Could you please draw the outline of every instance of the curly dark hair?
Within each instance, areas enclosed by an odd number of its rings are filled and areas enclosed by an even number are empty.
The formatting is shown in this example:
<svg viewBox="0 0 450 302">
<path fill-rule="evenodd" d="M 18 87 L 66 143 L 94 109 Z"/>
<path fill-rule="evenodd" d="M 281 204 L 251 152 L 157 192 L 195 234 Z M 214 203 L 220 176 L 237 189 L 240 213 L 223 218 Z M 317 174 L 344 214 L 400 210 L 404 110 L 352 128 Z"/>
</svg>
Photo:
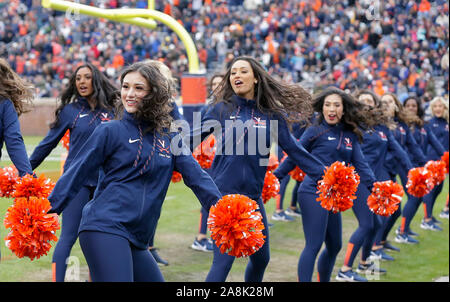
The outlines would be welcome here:
<svg viewBox="0 0 450 302">
<path fill-rule="evenodd" d="M 290 124 L 298 122 L 299 123 L 303 122 L 308 123 L 313 112 L 312 105 L 312 98 L 310 93 L 297 84 L 291 84 L 280 81 L 271 76 L 258 61 L 251 57 L 243 56 L 235 58 L 231 61 L 222 81 L 217 88 L 217 98 L 212 102 L 215 104 L 222 102 L 227 104 L 231 104 L 231 97 L 235 94 L 231 85 L 230 80 L 231 68 L 236 61 L 247 61 L 250 65 L 253 71 L 257 84 L 255 84 L 255 99 L 258 110 L 267 114 L 278 114 L 284 118 Z"/>
<path fill-rule="evenodd" d="M 102 73 L 93 64 L 86 62 L 76 68 L 75 72 L 71 76 L 67 88 L 62 93 L 61 98 L 61 102 L 55 112 L 55 121 L 49 126 L 52 128 L 58 124 L 59 120 L 59 115 L 62 109 L 68 104 L 76 101 L 80 97 L 81 97 L 76 86 L 76 76 L 79 70 L 86 67 L 90 69 L 92 73 L 92 81 L 93 93 L 90 98 L 94 99 L 101 108 L 112 110 L 115 108 L 116 104 L 120 98 L 119 90 L 115 86 L 111 84 L 107 77 Z"/>
<path fill-rule="evenodd" d="M 364 130 L 368 130 L 368 125 L 372 123 L 370 119 L 370 115 L 367 114 L 368 110 L 367 106 L 359 102 L 350 94 L 338 88 L 334 87 L 327 87 L 313 95 L 313 105 L 314 111 L 320 113 L 315 123 L 320 123 L 324 120 L 323 113 L 323 107 L 325 99 L 329 96 L 335 94 L 340 96 L 342 100 L 344 116 L 343 114 L 341 121 L 345 128 L 355 133 L 361 142 L 363 138 L 363 134 L 360 128 Z"/>
<path fill-rule="evenodd" d="M 34 86 L 20 78 L 18 74 L 15 72 L 13 70 L 5 59 L 0 58 L 0 98 L 7 99 L 11 100 L 19 117 L 23 113 L 30 111 L 24 105 L 30 105 L 33 98 L 33 92 Z"/>
<path fill-rule="evenodd" d="M 137 72 L 146 79 L 150 87 L 150 92 L 143 98 L 138 107 L 138 111 L 133 114 L 137 120 L 142 121 L 148 124 L 148 128 L 144 129 L 144 133 L 153 130 L 155 130 L 163 135 L 165 133 L 164 129 L 169 129 L 172 121 L 170 113 L 173 108 L 171 107 L 172 91 L 170 85 L 167 85 L 167 79 L 159 70 L 155 65 L 147 64 L 144 62 L 137 62 L 125 68 L 122 72 L 120 78 L 120 83 L 122 84 L 126 75 L 132 72 Z M 122 118 L 124 108 L 122 102 L 118 102 L 117 106 L 118 118 Z"/>
</svg>

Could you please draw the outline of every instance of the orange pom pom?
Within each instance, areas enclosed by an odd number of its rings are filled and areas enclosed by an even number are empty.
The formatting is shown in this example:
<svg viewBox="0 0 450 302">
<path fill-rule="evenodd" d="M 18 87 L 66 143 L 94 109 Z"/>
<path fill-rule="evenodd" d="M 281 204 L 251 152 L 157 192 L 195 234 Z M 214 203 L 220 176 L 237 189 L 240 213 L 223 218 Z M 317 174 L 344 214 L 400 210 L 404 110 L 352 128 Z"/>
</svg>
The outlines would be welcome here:
<svg viewBox="0 0 450 302">
<path fill-rule="evenodd" d="M 295 180 L 299 182 L 301 182 L 305 179 L 304 178 L 306 175 L 297 165 L 293 170 L 289 172 L 289 175 Z"/>
<path fill-rule="evenodd" d="M 434 185 L 434 186 L 438 185 L 445 180 L 446 174 L 445 176 L 446 170 L 446 166 L 445 162 L 440 160 L 439 161 L 435 161 L 429 160 L 431 161 L 428 161 L 424 167 L 424 168 L 430 172 L 431 172 Z"/>
<path fill-rule="evenodd" d="M 61 142 L 63 146 L 66 150 L 69 150 L 70 134 L 70 130 L 67 130 L 61 140 Z"/>
<path fill-rule="evenodd" d="M 178 171 L 173 171 L 171 181 L 175 183 L 180 182 L 182 180 L 182 176 L 181 173 L 177 172 Z"/>
<path fill-rule="evenodd" d="M 449 174 L 449 152 L 447 151 L 445 151 L 441 158 L 441 162 L 442 160 L 445 164 L 446 169 L 445 173 Z"/>
<path fill-rule="evenodd" d="M 276 170 L 278 167 L 279 166 L 279 162 L 277 156 L 273 154 L 270 154 L 269 161 L 267 168 L 267 170 L 272 171 Z"/>
<path fill-rule="evenodd" d="M 215 139 L 214 135 L 211 135 L 205 140 L 194 150 L 193 155 L 194 157 L 203 169 L 208 169 L 211 167 L 215 154 Z"/>
<path fill-rule="evenodd" d="M 389 181 L 375 182 L 372 191 L 367 200 L 367 203 L 371 211 L 378 215 L 385 216 L 389 216 L 393 214 L 398 208 L 404 194 L 404 191 L 401 185 L 390 180 Z"/>
<path fill-rule="evenodd" d="M 4 221 L 4 226 L 11 229 L 5 239 L 7 247 L 20 258 L 24 257 L 28 257 L 33 260 L 47 254 L 51 247 L 51 241 L 57 241 L 56 232 L 60 227 L 57 214 L 47 214 L 51 207 L 50 202 L 45 198 L 30 197 L 29 199 L 25 198 L 16 198 L 14 204 L 8 208 Z"/>
<path fill-rule="evenodd" d="M 9 166 L 11 167 L 5 167 L 1 169 L 0 170 L 0 197 L 4 197 L 8 198 L 11 197 L 15 189 L 16 184 L 19 177 L 17 169 L 13 166 Z"/>
<path fill-rule="evenodd" d="M 211 207 L 208 219 L 208 226 L 211 232 L 211 236 L 222 253 L 226 253 L 232 256 L 239 257 L 244 257 L 249 256 L 256 252 L 263 246 L 265 237 L 262 233 L 264 226 L 262 222 L 262 216 L 260 212 L 255 210 L 259 208 L 257 203 L 246 196 L 238 194 L 230 194 L 222 197 L 215 205 Z"/>
<path fill-rule="evenodd" d="M 355 171 L 354 166 L 346 166 L 344 162 L 334 162 L 331 166 L 327 168 L 323 177 L 318 183 L 318 190 L 319 196 L 316 200 L 321 202 L 321 206 L 325 209 L 334 213 L 345 211 L 353 206 L 353 200 L 356 199 L 355 194 L 360 181 L 360 177 Z"/>
<path fill-rule="evenodd" d="M 49 196 L 55 185 L 50 179 L 46 178 L 43 174 L 37 178 L 36 178 L 29 174 L 27 174 L 18 180 L 16 185 L 15 190 L 12 195 L 14 197 L 25 197 L 27 198 L 32 196 L 37 197 L 42 197 L 46 198 Z"/>
<path fill-rule="evenodd" d="M 417 167 L 409 170 L 408 175 L 408 180 L 406 186 L 408 193 L 416 197 L 422 197 L 430 192 L 434 187 L 433 177 L 432 173 L 423 167 Z"/>
<path fill-rule="evenodd" d="M 269 200 L 272 198 L 277 196 L 279 192 L 280 188 L 280 184 L 278 179 L 273 173 L 271 170 L 267 170 L 264 181 L 264 184 L 262 194 L 262 199 L 264 203 L 264 204 Z"/>
</svg>

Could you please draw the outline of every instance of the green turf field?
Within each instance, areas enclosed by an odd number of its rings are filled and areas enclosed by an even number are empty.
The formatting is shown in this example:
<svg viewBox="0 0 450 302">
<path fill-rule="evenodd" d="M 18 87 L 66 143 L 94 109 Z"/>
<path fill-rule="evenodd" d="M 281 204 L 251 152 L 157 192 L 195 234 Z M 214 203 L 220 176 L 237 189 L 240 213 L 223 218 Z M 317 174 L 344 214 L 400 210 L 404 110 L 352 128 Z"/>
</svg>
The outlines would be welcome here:
<svg viewBox="0 0 450 302">
<path fill-rule="evenodd" d="M 161 256 L 169 261 L 170 265 L 160 268 L 166 281 L 204 281 L 212 261 L 212 254 L 192 250 L 190 247 L 198 230 L 200 205 L 193 193 L 181 182 L 170 185 L 157 229 L 155 243 Z M 387 274 L 374 281 L 397 282 L 428 282 L 440 277 L 449 275 L 449 243 L 448 220 L 438 218 L 442 223 L 443 232 L 423 231 L 419 226 L 424 213 L 421 207 L 410 226 L 418 235 L 419 245 L 402 245 L 394 242 L 394 230 L 399 226 L 400 220 L 396 223 L 388 239 L 395 245 L 401 248 L 400 253 L 390 253 L 396 260 L 390 263 L 382 262 L 380 266 L 388 270 Z M 271 259 L 265 274 L 264 281 L 269 282 L 285 281 L 290 282 L 297 282 L 297 262 L 304 245 L 304 239 L 300 217 L 293 222 L 284 222 L 272 221 L 273 225 L 269 230 Z M 0 227 L 0 248 L 2 255 L 0 266 L 0 281 L 6 282 L 15 281 L 51 281 L 51 263 L 52 249 L 48 255 L 33 261 L 18 258 L 4 245 L 3 240 L 7 233 L 2 223 Z M 88 279 L 88 270 L 78 243 L 73 248 L 66 277 L 66 281 L 83 282 Z M 338 257 L 333 275 L 333 279 L 342 264 L 348 239 L 357 226 L 356 219 L 351 210 L 343 213 L 343 247 Z M 58 161 L 64 149 L 59 147 L 49 156 L 53 159 L 43 163 L 37 170 L 38 175 L 42 173 L 56 181 L 59 174 L 60 162 Z M 247 259 L 236 259 L 227 281 L 243 281 Z M 448 176 L 444 188 L 434 208 L 434 214 L 437 218 L 445 202 L 448 192 Z M 11 199 L 0 198 L 0 217 L 2 221 L 6 210 L 13 203 Z M 40 137 L 26 137 L 25 140 L 29 154 L 41 139 Z M 265 206 L 270 221 L 276 203 L 272 198 Z M 289 205 L 290 194 L 294 184 L 292 180 L 288 186 L 285 206 Z M 10 165 L 4 149 L 0 166 Z M 315 273 L 312 281 L 316 280 Z"/>
</svg>

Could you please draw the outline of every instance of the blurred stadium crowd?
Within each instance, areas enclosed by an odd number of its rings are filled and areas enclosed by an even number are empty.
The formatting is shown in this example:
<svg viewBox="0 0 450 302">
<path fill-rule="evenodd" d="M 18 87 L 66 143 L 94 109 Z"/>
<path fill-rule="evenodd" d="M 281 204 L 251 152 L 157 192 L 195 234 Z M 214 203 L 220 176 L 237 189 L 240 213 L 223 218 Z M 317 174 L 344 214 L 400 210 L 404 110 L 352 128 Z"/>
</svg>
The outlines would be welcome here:
<svg viewBox="0 0 450 302">
<path fill-rule="evenodd" d="M 288 81 L 302 83 L 306 88 L 334 85 L 342 89 L 370 88 L 379 94 L 390 91 L 397 94 L 402 101 L 411 93 L 427 101 L 436 95 L 448 95 L 449 37 L 448 0 L 344 0 L 340 1 L 322 0 L 236 0 L 224 1 L 202 0 L 171 0 L 166 1 L 155 1 L 155 9 L 169 14 L 183 25 L 191 35 L 197 46 L 202 71 L 209 75 L 224 68 L 234 56 L 249 55 L 259 59 L 267 68 L 270 73 Z M 43 8 L 40 0 L 0 0 L 0 56 L 6 58 L 17 73 L 36 85 L 38 97 L 56 97 L 72 72 L 80 62 L 87 60 L 98 66 L 114 82 L 122 67 L 133 62 L 145 59 L 161 59 L 170 67 L 177 78 L 188 72 L 188 62 L 182 43 L 176 34 L 162 24 L 154 31 L 131 25 L 80 15 L 72 15 Z M 106 8 L 147 8 L 148 0 L 79 0 L 75 2 Z"/>
</svg>

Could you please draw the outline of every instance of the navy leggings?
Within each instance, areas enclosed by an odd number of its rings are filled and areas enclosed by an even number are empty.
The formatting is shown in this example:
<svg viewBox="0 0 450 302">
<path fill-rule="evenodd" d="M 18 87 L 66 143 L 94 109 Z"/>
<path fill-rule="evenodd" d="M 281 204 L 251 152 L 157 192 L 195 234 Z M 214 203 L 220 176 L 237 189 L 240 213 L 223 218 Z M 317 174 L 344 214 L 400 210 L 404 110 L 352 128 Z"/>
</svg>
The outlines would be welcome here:
<svg viewBox="0 0 450 302">
<path fill-rule="evenodd" d="M 67 258 L 70 256 L 71 250 L 77 239 L 78 235 L 78 229 L 80 224 L 82 213 L 82 209 L 93 196 L 96 187 L 83 186 L 75 197 L 62 212 L 62 222 L 61 233 L 54 250 L 52 259 L 53 281 L 56 282 L 64 282 L 67 265 Z"/>
<path fill-rule="evenodd" d="M 200 213 L 199 234 L 205 234 L 206 236 L 207 230 L 207 221 L 209 214 L 202 206 Z"/>
<path fill-rule="evenodd" d="M 298 263 L 298 280 L 301 282 L 310 282 L 312 278 L 316 258 L 322 246 L 325 241 L 325 247 L 321 253 L 318 260 L 318 278 L 320 282 L 326 282 L 330 281 L 333 268 L 338 254 L 342 246 L 342 222 L 340 213 L 335 214 L 322 208 L 319 202 L 316 202 L 317 194 L 307 193 L 300 193 L 298 198 L 302 215 L 303 228 L 305 239 L 305 246 L 300 256 Z"/>
<path fill-rule="evenodd" d="M 278 210 L 282 210 L 283 208 L 283 203 L 289 181 L 291 179 L 289 175 L 285 177 L 280 181 L 280 189 L 279 193 L 276 197 L 276 209 Z M 290 206 L 293 207 L 297 207 L 297 193 L 299 186 L 301 182 L 296 181 L 295 185 L 292 191 L 292 196 Z"/>
<path fill-rule="evenodd" d="M 79 233 L 80 245 L 89 267 L 92 282 L 163 282 L 164 279 L 155 260 L 147 249 L 139 249 L 134 246 L 125 238 L 121 236 L 113 234 L 94 231 L 83 231 Z"/>
<path fill-rule="evenodd" d="M 420 205 L 423 200 L 423 197 L 415 197 L 411 195 L 407 194 L 408 198 L 408 199 L 403 209 L 400 231 L 402 234 L 408 231 L 409 231 L 410 224 L 416 213 Z"/>
<path fill-rule="evenodd" d="M 382 225 L 379 229 L 376 235 L 375 240 L 375 245 L 382 245 L 382 242 L 386 241 L 389 233 L 397 220 L 402 214 L 402 206 L 400 202 L 398 209 L 391 215 L 387 217 L 381 216 Z M 406 184 L 407 182 L 407 172 L 403 168 L 399 168 L 398 174 L 400 178 L 402 186 L 403 186 L 404 192 L 407 192 Z M 389 174 L 392 181 L 396 182 L 396 174 Z"/>
<path fill-rule="evenodd" d="M 260 282 L 263 280 L 263 276 L 270 259 L 269 239 L 268 224 L 264 205 L 260 197 L 257 201 L 262 216 L 265 229 L 261 232 L 266 236 L 264 245 L 255 253 L 248 257 L 249 261 L 246 268 L 244 278 L 245 282 Z M 225 282 L 230 270 L 231 270 L 235 257 L 227 254 L 222 254 L 214 242 L 213 247 L 213 261 L 209 272 L 206 278 L 206 282 Z"/>
<path fill-rule="evenodd" d="M 437 186 L 428 194 L 424 196 L 423 200 L 425 209 L 424 208 L 425 214 L 425 218 L 432 218 L 433 214 L 432 215 L 434 205 L 437 198 L 441 192 L 443 188 L 444 182 L 443 182 Z"/>
<path fill-rule="evenodd" d="M 354 203 L 352 209 L 358 221 L 358 227 L 355 231 L 350 237 L 346 252 L 344 261 L 344 265 L 351 267 L 353 266 L 353 263 L 366 238 L 370 236 L 370 234 L 374 234 L 375 228 L 375 215 L 369 208 L 367 204 L 367 199 L 370 193 L 366 186 L 360 184 L 356 193 L 357 198 Z M 370 254 L 370 250 L 365 252 Z"/>
</svg>

